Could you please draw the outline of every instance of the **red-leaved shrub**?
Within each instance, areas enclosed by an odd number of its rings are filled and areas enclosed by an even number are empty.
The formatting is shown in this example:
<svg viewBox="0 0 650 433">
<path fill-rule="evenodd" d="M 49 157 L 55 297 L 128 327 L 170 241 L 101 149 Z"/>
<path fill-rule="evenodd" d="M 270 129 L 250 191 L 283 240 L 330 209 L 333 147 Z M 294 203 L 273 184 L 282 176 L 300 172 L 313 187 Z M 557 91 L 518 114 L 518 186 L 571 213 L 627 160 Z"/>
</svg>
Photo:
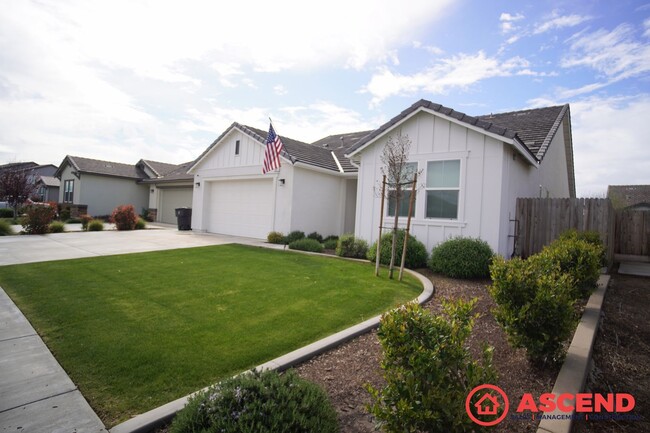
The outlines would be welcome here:
<svg viewBox="0 0 650 433">
<path fill-rule="evenodd" d="M 44 234 L 48 232 L 49 228 L 49 224 L 53 221 L 56 216 L 56 209 L 46 204 L 33 204 L 25 208 L 26 215 L 23 219 L 22 223 L 25 233 L 30 234 Z"/>
<path fill-rule="evenodd" d="M 119 205 L 113 212 L 111 216 L 110 221 L 116 225 L 117 230 L 133 230 L 135 229 L 138 218 L 135 212 L 133 205 Z"/>
</svg>

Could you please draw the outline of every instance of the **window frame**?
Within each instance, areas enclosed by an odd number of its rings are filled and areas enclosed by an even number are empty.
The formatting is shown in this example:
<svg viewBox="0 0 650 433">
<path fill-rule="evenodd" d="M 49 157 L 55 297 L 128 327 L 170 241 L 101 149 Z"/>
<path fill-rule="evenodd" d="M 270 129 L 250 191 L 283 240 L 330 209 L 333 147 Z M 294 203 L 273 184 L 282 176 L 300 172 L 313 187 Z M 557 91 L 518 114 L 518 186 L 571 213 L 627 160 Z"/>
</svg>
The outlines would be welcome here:
<svg viewBox="0 0 650 433">
<path fill-rule="evenodd" d="M 64 181 L 63 198 L 63 202 L 66 203 L 73 203 L 74 197 L 74 179 L 68 179 Z M 68 185 L 70 185 L 69 191 L 68 189 Z"/>
<path fill-rule="evenodd" d="M 405 209 L 398 209 L 400 210 L 404 210 L 404 215 L 399 212 L 398 218 L 408 218 L 408 204 L 410 197 L 411 191 L 410 187 L 406 189 L 402 189 L 403 196 L 402 197 L 401 206 L 399 207 L 404 207 L 404 203 L 406 203 Z M 390 213 L 391 205 L 391 192 L 395 189 L 388 187 L 387 196 L 386 217 L 394 218 L 396 213 Z M 407 167 L 414 166 L 413 174 L 417 173 L 419 169 L 419 161 L 407 161 L 406 164 Z M 418 198 L 418 192 L 416 187 L 415 196 L 411 217 L 415 218 L 416 213 L 416 209 Z M 395 209 L 398 206 L 394 205 Z"/>
<path fill-rule="evenodd" d="M 456 157 L 456 158 L 435 159 L 426 161 L 426 175 L 424 193 L 424 215 L 426 219 L 431 220 L 458 221 L 460 220 L 462 183 L 463 163 L 463 158 Z M 456 210 L 455 217 L 431 216 L 428 215 L 428 210 L 429 192 L 432 191 L 457 191 L 456 204 Z M 434 163 L 455 162 L 458 161 L 458 173 L 457 186 L 453 187 L 429 187 L 429 164 Z"/>
<path fill-rule="evenodd" d="M 241 147 L 240 140 L 236 140 L 235 143 L 235 156 L 240 156 Z"/>
</svg>

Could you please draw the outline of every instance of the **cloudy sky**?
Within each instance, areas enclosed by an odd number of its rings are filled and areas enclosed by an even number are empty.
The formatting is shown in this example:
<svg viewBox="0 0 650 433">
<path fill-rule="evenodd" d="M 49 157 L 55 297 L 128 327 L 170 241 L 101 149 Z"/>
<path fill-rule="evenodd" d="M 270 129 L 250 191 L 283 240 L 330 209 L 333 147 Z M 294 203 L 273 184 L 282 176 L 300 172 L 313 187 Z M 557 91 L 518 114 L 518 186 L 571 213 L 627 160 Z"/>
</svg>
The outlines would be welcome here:
<svg viewBox="0 0 650 433">
<path fill-rule="evenodd" d="M 545 1 L 415 0 L 400 2 L 382 0 L 274 1 L 182 1 L 2 0 L 0 11 L 0 163 L 23 161 L 59 164 L 66 154 L 131 163 L 142 158 L 177 163 L 195 159 L 233 120 L 266 130 L 270 116 L 279 134 L 310 142 L 328 135 L 376 128 L 422 97 L 474 116 L 570 102 L 571 107 L 578 196 L 603 196 L 608 184 L 650 184 L 650 1 L 594 0 Z"/>
</svg>

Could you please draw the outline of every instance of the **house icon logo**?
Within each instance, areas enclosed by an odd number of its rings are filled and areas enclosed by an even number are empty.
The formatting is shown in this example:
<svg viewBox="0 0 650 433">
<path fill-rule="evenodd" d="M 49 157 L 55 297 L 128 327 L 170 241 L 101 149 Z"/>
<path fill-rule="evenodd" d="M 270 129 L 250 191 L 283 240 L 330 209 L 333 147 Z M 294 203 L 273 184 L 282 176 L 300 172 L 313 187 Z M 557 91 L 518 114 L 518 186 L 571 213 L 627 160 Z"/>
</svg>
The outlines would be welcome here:
<svg viewBox="0 0 650 433">
<path fill-rule="evenodd" d="M 476 413 L 479 415 L 497 415 L 499 406 L 501 406 L 496 397 L 490 394 L 486 393 L 474 405 L 476 408 Z"/>
<path fill-rule="evenodd" d="M 503 390 L 497 386 L 489 384 L 484 384 L 476 387 L 469 393 L 466 399 L 466 411 L 471 420 L 477 424 L 484 426 L 493 426 L 501 422 L 506 417 L 509 406 L 509 402 L 507 396 Z"/>
</svg>

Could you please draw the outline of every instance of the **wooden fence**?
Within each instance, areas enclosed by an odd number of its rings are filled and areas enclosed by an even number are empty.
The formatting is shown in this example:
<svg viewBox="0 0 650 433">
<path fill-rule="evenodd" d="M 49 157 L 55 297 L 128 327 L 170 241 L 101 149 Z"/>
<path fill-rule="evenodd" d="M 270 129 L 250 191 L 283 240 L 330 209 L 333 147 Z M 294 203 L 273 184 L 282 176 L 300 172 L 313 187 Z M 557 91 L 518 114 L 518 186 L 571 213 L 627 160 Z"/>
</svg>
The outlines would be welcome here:
<svg viewBox="0 0 650 433">
<path fill-rule="evenodd" d="M 650 211 L 621 210 L 616 212 L 616 254 L 631 256 L 650 256 Z"/>
<path fill-rule="evenodd" d="M 581 231 L 597 231 L 600 235 L 606 248 L 607 256 L 609 264 L 613 263 L 616 245 L 616 213 L 609 199 L 579 199 L 575 198 L 555 199 L 531 198 L 518 198 L 516 208 L 516 254 L 523 257 L 527 257 L 540 251 L 545 246 L 561 235 L 565 230 L 574 229 Z"/>
</svg>

